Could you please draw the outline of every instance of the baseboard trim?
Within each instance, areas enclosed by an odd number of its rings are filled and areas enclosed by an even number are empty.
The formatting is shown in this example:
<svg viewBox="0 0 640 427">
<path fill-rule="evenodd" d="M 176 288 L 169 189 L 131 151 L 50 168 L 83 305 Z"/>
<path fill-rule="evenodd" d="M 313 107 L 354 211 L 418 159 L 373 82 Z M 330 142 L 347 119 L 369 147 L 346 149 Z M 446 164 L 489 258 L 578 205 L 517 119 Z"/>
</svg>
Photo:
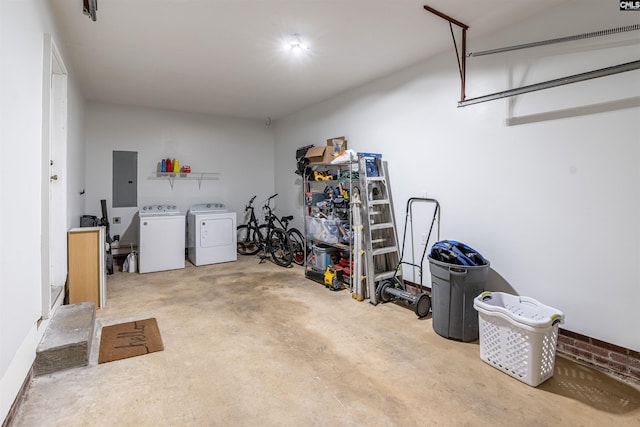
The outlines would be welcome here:
<svg viewBox="0 0 640 427">
<path fill-rule="evenodd" d="M 27 389 L 32 377 L 33 364 L 35 357 L 38 333 L 35 322 L 28 332 L 19 346 L 16 350 L 14 357 L 6 371 L 0 379 L 0 418 L 6 420 L 11 412 L 18 408 L 23 396 Z M 5 421 L 3 421 L 3 426 L 5 425 Z"/>
<path fill-rule="evenodd" d="M 54 299 L 49 317 L 45 319 L 41 318 L 34 323 L 33 327 L 25 337 L 22 343 L 16 352 L 12 362 L 4 375 L 0 380 L 0 418 L 4 418 L 2 427 L 10 425 L 15 413 L 20 406 L 31 382 L 34 376 L 34 364 L 36 353 L 36 349 L 50 323 L 51 318 L 62 304 L 64 297 L 64 290 Z"/>
<path fill-rule="evenodd" d="M 2 427 L 7 427 L 11 426 L 15 418 L 17 412 L 26 396 L 29 387 L 33 378 L 33 366 L 29 371 L 22 385 L 19 390 L 17 395 L 12 404 L 2 424 Z"/>
</svg>

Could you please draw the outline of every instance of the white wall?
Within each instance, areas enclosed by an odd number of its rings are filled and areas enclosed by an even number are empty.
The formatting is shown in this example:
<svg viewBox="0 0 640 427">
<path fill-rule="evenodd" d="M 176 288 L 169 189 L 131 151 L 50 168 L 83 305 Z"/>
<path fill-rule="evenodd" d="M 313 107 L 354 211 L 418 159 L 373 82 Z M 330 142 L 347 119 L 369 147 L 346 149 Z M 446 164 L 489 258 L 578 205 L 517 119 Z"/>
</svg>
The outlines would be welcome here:
<svg viewBox="0 0 640 427">
<path fill-rule="evenodd" d="M 43 84 L 43 49 L 45 33 L 53 34 L 54 41 L 57 33 L 46 2 L 32 0 L 0 2 L 0 156 L 3 160 L 0 170 L 0 198 L 2 205 L 0 212 L 0 419 L 4 419 L 34 361 L 37 342 L 37 322 L 41 315 L 41 179 Z M 68 85 L 68 93 L 69 127 L 69 151 L 80 151 L 82 146 L 82 96 L 70 71 Z M 68 176 L 83 180 L 83 165 L 70 163 L 76 158 L 70 156 Z M 81 203 L 77 198 L 69 197 L 68 212 L 79 212 Z M 65 50 L 58 45 L 63 57 Z"/>
<path fill-rule="evenodd" d="M 0 220 L 1 235 L 0 248 L 0 324 L 0 373 L 7 376 L 7 381 L 2 381 L 2 416 L 8 408 L 7 401 L 15 387 L 17 379 L 7 371 L 11 365 L 19 364 L 23 371 L 28 359 L 21 363 L 14 361 L 16 353 L 40 316 L 40 275 L 39 264 L 40 232 L 40 173 L 41 133 L 39 125 L 42 113 L 42 86 L 43 38 L 42 25 L 36 17 L 41 16 L 35 2 L 9 2 L 3 2 L 0 15 L 1 47 L 1 107 L 0 114 L 2 138 L 1 151 L 2 159 L 11 159 L 1 170 L 0 195 L 3 207 Z M 17 209 L 7 209 L 8 201 Z M 23 256 L 27 253 L 34 253 L 34 258 Z M 35 355 L 31 352 L 27 357 Z"/>
<path fill-rule="evenodd" d="M 399 234 L 404 226 L 405 203 L 409 197 L 429 195 L 442 204 L 442 239 L 456 239 L 471 245 L 491 261 L 492 270 L 487 288 L 529 296 L 562 310 L 567 318 L 564 328 L 634 350 L 640 350 L 640 311 L 636 310 L 640 295 L 640 107 L 640 73 L 635 71 L 479 105 L 457 108 L 461 88 L 453 48 L 447 53 L 303 111 L 276 123 L 276 191 L 288 195 L 288 209 L 302 211 L 299 185 L 293 172 L 295 148 L 308 144 L 322 145 L 327 138 L 344 135 L 356 151 L 381 152 L 389 164 Z M 638 37 L 633 33 L 468 60 L 467 98 L 473 97 L 639 59 Z M 638 16 L 599 1 L 573 3 L 486 40 L 474 40 L 472 29 L 468 34 L 470 51 L 536 41 L 632 24 Z M 530 123 L 508 126 L 507 119 L 517 119 Z M 613 109 L 615 102 L 636 107 Z M 590 105 L 597 113 L 581 115 Z"/>
<path fill-rule="evenodd" d="M 102 104 L 89 104 L 86 115 L 87 144 L 86 161 L 86 196 L 85 213 L 101 217 L 100 200 L 106 198 L 111 228 L 111 235 L 121 235 L 121 241 L 137 242 L 138 226 L 135 215 L 143 205 L 156 203 L 176 203 L 184 213 L 195 203 L 222 201 L 232 210 L 238 212 L 238 222 L 242 221 L 245 203 L 254 195 L 258 195 L 258 200 L 262 200 L 272 194 L 274 187 L 274 141 L 273 130 L 260 121 L 222 118 L 205 115 Z M 112 208 L 112 154 L 114 150 L 138 152 L 138 208 Z M 157 165 L 163 158 L 177 158 L 181 165 L 190 165 L 193 172 L 220 172 L 219 180 L 203 180 L 199 189 L 198 181 L 175 179 L 173 190 L 168 180 L 154 179 Z M 122 217 L 122 225 L 112 224 L 115 216 Z"/>
</svg>

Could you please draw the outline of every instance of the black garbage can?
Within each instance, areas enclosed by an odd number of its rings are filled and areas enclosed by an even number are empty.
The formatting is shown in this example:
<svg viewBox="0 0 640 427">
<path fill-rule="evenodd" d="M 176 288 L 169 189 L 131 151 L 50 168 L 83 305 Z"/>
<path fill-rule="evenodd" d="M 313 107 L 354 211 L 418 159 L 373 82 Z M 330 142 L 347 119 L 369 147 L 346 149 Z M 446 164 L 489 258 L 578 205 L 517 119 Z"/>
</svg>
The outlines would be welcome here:
<svg viewBox="0 0 640 427">
<path fill-rule="evenodd" d="M 490 264 L 488 260 L 476 253 L 475 263 L 482 263 L 482 265 L 463 265 L 455 263 L 455 259 L 450 258 L 446 261 L 436 259 L 437 255 L 433 250 L 429 257 L 431 275 L 432 319 L 433 328 L 436 333 L 446 338 L 468 342 L 477 340 L 479 336 L 478 315 L 473 306 L 475 297 L 485 290 Z M 458 245 L 458 242 L 444 241 L 448 243 L 452 242 Z M 474 250 L 465 245 L 460 244 L 469 249 Z"/>
</svg>

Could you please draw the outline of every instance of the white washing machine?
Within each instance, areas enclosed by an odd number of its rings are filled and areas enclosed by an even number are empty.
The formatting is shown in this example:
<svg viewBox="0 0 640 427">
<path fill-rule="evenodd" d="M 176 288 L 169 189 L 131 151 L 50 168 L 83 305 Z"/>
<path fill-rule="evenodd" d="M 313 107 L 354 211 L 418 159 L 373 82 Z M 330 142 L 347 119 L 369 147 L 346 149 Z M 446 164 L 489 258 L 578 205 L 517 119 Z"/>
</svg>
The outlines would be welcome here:
<svg viewBox="0 0 640 427">
<path fill-rule="evenodd" d="M 235 212 L 229 212 L 223 203 L 204 203 L 191 206 L 187 218 L 188 259 L 196 266 L 235 261 L 237 260 L 237 232 L 236 228 L 237 216 Z"/>
<path fill-rule="evenodd" d="M 168 204 L 144 205 L 139 211 L 139 241 L 138 268 L 140 273 L 145 273 L 185 268 L 185 214 L 180 212 L 176 205 Z"/>
</svg>

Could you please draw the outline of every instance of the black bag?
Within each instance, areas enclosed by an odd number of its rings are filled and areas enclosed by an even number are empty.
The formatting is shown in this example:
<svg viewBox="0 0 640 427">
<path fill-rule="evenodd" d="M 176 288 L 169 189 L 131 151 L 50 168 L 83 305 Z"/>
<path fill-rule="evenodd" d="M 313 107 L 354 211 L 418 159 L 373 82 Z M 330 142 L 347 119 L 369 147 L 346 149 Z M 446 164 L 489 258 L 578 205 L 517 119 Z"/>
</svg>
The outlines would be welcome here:
<svg viewBox="0 0 640 427">
<path fill-rule="evenodd" d="M 87 215 L 83 215 L 80 219 L 80 227 L 93 227 L 98 226 L 98 220 L 96 216 Z"/>
<path fill-rule="evenodd" d="M 295 173 L 302 176 L 310 174 L 309 162 L 308 158 L 305 157 L 308 149 L 314 146 L 313 144 L 307 146 L 301 147 L 296 150 L 296 169 Z"/>
<path fill-rule="evenodd" d="M 430 256 L 435 260 L 451 264 L 467 266 L 480 266 L 487 265 L 486 259 L 480 254 L 472 248 L 462 243 L 451 240 L 444 240 L 434 244 L 431 250 Z"/>
</svg>

